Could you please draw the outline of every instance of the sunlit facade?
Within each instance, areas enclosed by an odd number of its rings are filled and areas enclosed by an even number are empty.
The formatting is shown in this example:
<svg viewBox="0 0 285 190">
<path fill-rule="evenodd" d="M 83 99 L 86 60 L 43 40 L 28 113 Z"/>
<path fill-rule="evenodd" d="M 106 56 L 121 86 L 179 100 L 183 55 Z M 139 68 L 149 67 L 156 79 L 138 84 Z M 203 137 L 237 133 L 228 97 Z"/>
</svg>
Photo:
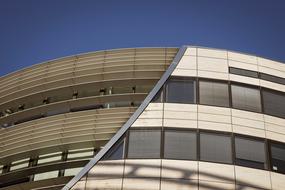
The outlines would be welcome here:
<svg viewBox="0 0 285 190">
<path fill-rule="evenodd" d="M 178 48 L 141 48 L 114 50 L 91 53 L 61 59 L 37 65 L 1 78 L 1 137 L 1 156 L 2 172 L 0 179 L 2 189 L 33 189 L 114 190 L 164 190 L 259 189 L 285 190 L 285 64 L 260 57 L 230 51 L 188 46 Z"/>
</svg>

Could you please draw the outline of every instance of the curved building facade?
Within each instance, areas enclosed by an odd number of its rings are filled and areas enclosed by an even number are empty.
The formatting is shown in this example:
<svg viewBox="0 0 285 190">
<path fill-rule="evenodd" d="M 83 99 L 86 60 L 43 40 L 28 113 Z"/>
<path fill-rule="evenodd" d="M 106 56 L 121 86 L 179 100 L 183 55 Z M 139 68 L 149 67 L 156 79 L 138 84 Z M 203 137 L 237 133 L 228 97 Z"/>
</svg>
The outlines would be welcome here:
<svg viewBox="0 0 285 190">
<path fill-rule="evenodd" d="M 1 144 L 0 159 L 0 189 L 60 189 L 89 190 L 93 189 L 126 190 L 154 190 L 183 189 L 188 190 L 205 189 L 260 189 L 285 190 L 285 64 L 263 58 L 230 51 L 188 46 L 178 48 L 143 48 L 112 50 L 90 53 L 64 58 L 33 66 L 0 78 Z"/>
</svg>

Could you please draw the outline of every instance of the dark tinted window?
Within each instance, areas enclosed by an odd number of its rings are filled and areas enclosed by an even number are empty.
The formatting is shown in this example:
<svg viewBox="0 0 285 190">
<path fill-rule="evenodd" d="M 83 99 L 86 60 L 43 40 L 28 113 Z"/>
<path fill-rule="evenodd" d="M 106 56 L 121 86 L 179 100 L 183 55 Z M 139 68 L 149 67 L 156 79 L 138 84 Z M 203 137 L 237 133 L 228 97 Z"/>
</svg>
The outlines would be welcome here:
<svg viewBox="0 0 285 190">
<path fill-rule="evenodd" d="M 123 159 L 124 157 L 124 140 L 121 140 L 121 141 L 113 146 L 107 153 L 103 158 L 103 160 L 114 160 Z"/>
<path fill-rule="evenodd" d="M 267 168 L 266 167 L 266 160 L 265 145 L 263 141 L 256 140 L 240 137 L 235 137 L 235 151 L 236 155 L 235 156 L 236 160 L 236 164 L 238 165 L 263 169 Z"/>
<path fill-rule="evenodd" d="M 263 96 L 264 108 L 264 113 L 271 115 L 278 116 L 276 117 L 281 117 L 285 118 L 285 93 L 282 93 L 270 90 L 264 89 L 262 91 Z"/>
<path fill-rule="evenodd" d="M 167 130 L 165 131 L 164 146 L 164 157 L 166 158 L 181 159 L 186 159 L 195 160 L 197 156 L 196 155 L 196 132 Z"/>
<path fill-rule="evenodd" d="M 233 84 L 232 86 L 231 84 L 232 98 L 232 104 L 233 108 L 241 109 L 251 111 L 261 112 L 261 105 L 260 90 L 258 89 L 242 86 Z"/>
<path fill-rule="evenodd" d="M 159 130 L 131 130 L 129 134 L 128 151 L 128 158 L 160 158 L 160 153 L 161 135 L 161 131 Z"/>
<path fill-rule="evenodd" d="M 209 161 L 225 163 L 232 163 L 232 152 L 231 137 L 229 136 L 218 134 L 204 133 L 200 133 L 200 159 L 204 161 Z"/>
<path fill-rule="evenodd" d="M 260 73 L 260 77 L 261 79 L 276 83 L 282 84 L 285 85 L 285 79 L 283 78 L 278 77 L 262 73 Z"/>
<path fill-rule="evenodd" d="M 152 100 L 152 102 L 158 103 L 163 102 L 163 92 L 162 88 L 163 90 L 163 86 L 157 93 Z"/>
<path fill-rule="evenodd" d="M 228 107 L 229 105 L 229 95 L 228 84 L 226 83 L 216 82 L 200 81 L 199 84 L 199 91 L 200 103 L 202 104 L 219 106 L 223 106 Z"/>
<path fill-rule="evenodd" d="M 270 147 L 271 151 L 271 164 L 272 170 L 277 172 L 285 174 L 285 145 L 280 143 L 271 143 Z"/>
<path fill-rule="evenodd" d="M 229 70 L 231 74 L 233 74 L 245 76 L 249 77 L 258 78 L 258 72 L 247 70 L 236 68 L 230 67 L 230 70 Z"/>
<path fill-rule="evenodd" d="M 170 78 L 172 79 L 168 80 L 166 87 L 166 102 L 173 103 L 196 103 L 195 81 L 185 78 Z"/>
</svg>

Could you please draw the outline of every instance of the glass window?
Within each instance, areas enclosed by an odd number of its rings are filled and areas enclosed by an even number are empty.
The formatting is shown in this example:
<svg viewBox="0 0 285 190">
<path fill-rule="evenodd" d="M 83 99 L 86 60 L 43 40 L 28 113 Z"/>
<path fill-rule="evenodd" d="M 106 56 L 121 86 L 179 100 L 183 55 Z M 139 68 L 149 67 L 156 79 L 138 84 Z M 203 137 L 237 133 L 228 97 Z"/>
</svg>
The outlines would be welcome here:
<svg viewBox="0 0 285 190">
<path fill-rule="evenodd" d="M 67 155 L 67 159 L 69 160 L 74 159 L 81 159 L 92 158 L 94 154 L 94 148 L 87 148 L 85 149 L 81 149 L 69 150 Z"/>
<path fill-rule="evenodd" d="M 195 81 L 185 78 L 170 78 L 172 79 L 168 80 L 166 87 L 166 102 L 173 103 L 195 103 L 196 101 Z"/>
<path fill-rule="evenodd" d="M 152 102 L 156 103 L 160 103 L 163 102 L 163 86 L 157 93 L 152 100 Z"/>
<path fill-rule="evenodd" d="M 261 112 L 261 102 L 260 93 L 259 89 L 252 88 L 238 85 L 231 85 L 232 97 L 232 102 L 233 108 L 241 109 L 251 111 Z"/>
<path fill-rule="evenodd" d="M 229 95 L 228 84 L 226 83 L 218 82 L 204 81 L 200 81 L 199 84 L 199 89 L 200 103 L 203 104 L 209 105 L 220 106 L 229 107 Z"/>
<path fill-rule="evenodd" d="M 282 84 L 285 85 L 285 79 L 283 78 L 270 75 L 264 73 L 260 73 L 260 77 L 261 79 L 276 83 Z"/>
<path fill-rule="evenodd" d="M 285 93 L 278 92 L 270 90 L 264 89 L 262 91 L 263 96 L 264 108 L 264 113 L 275 116 L 285 118 Z"/>
<path fill-rule="evenodd" d="M 196 160 L 197 156 L 196 155 L 196 132 L 184 131 L 165 130 L 164 145 L 164 157 L 166 158 L 179 159 L 185 159 Z"/>
<path fill-rule="evenodd" d="M 161 135 L 161 131 L 159 130 L 131 130 L 129 134 L 128 151 L 128 158 L 160 158 L 160 153 Z"/>
<path fill-rule="evenodd" d="M 107 153 L 103 158 L 103 160 L 116 160 L 123 159 L 124 157 L 124 140 L 121 140 L 121 141 L 113 146 Z"/>
<path fill-rule="evenodd" d="M 233 74 L 245 76 L 249 77 L 258 78 L 258 72 L 248 70 L 236 68 L 230 67 L 230 70 L 229 70 L 231 74 Z"/>
<path fill-rule="evenodd" d="M 272 143 L 270 144 L 271 154 L 271 164 L 272 170 L 277 172 L 285 174 L 285 145 L 280 143 Z"/>
<path fill-rule="evenodd" d="M 16 170 L 18 169 L 25 168 L 29 166 L 29 158 L 25 158 L 27 159 L 24 159 L 12 162 L 12 163 L 10 167 L 10 171 Z"/>
<path fill-rule="evenodd" d="M 208 161 L 226 163 L 232 163 L 232 150 L 231 137 L 226 135 L 219 134 L 205 133 L 200 133 L 200 159 L 203 161 Z"/>
<path fill-rule="evenodd" d="M 265 145 L 263 141 L 250 139 L 241 137 L 235 137 L 235 154 L 236 164 L 238 165 L 263 169 L 267 168 L 266 167 L 266 160 Z"/>
<path fill-rule="evenodd" d="M 74 176 L 78 174 L 83 168 L 81 167 L 77 168 L 73 168 L 65 169 L 64 174 L 64 176 Z"/>
<path fill-rule="evenodd" d="M 60 161 L 62 160 L 62 152 L 56 152 L 54 153 L 53 153 L 42 155 L 39 156 L 37 164 L 39 165 L 41 164 L 53 162 Z"/>
<path fill-rule="evenodd" d="M 45 180 L 43 179 L 57 178 L 59 173 L 59 171 L 50 171 L 48 172 L 37 174 L 34 175 L 34 181 Z"/>
</svg>

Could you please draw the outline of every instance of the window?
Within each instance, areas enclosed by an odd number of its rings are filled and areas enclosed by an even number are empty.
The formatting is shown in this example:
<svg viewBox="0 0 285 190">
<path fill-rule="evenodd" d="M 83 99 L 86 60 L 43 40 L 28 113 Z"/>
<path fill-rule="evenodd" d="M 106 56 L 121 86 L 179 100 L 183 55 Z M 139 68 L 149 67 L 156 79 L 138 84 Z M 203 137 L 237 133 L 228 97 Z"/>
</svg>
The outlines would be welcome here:
<svg viewBox="0 0 285 190">
<path fill-rule="evenodd" d="M 248 77 L 258 78 L 258 72 L 247 70 L 236 68 L 230 67 L 229 70 L 230 73 L 233 74 L 240 75 Z"/>
<path fill-rule="evenodd" d="M 65 169 L 64 174 L 64 176 L 74 176 L 78 174 L 83 168 L 81 167 L 77 167 L 79 168 L 73 168 Z"/>
<path fill-rule="evenodd" d="M 103 160 L 116 160 L 123 159 L 124 157 L 124 141 L 125 143 L 124 139 L 120 141 L 113 146 L 107 153 L 103 158 Z"/>
<path fill-rule="evenodd" d="M 184 131 L 165 130 L 164 143 L 164 158 L 181 159 L 197 160 L 196 139 L 196 132 Z"/>
<path fill-rule="evenodd" d="M 285 144 L 277 143 L 272 143 L 270 144 L 271 156 L 271 168 L 273 171 L 285 174 Z"/>
<path fill-rule="evenodd" d="M 172 79 L 168 80 L 166 87 L 166 102 L 173 103 L 195 103 L 196 101 L 195 81 L 185 78 L 170 78 Z"/>
<path fill-rule="evenodd" d="M 163 102 L 163 86 L 157 93 L 152 100 L 152 102 L 156 103 L 160 103 Z"/>
<path fill-rule="evenodd" d="M 241 109 L 250 111 L 261 112 L 261 102 L 260 93 L 259 89 L 252 88 L 233 84 L 232 86 L 231 84 L 232 96 L 232 104 L 233 108 Z"/>
<path fill-rule="evenodd" d="M 270 75 L 264 73 L 260 73 L 260 77 L 261 79 L 276 83 L 282 84 L 285 85 L 285 79 L 283 78 Z"/>
<path fill-rule="evenodd" d="M 39 165 L 41 164 L 54 162 L 58 162 L 62 160 L 62 152 L 56 152 L 54 153 L 53 153 L 42 155 L 39 156 L 37 164 Z"/>
<path fill-rule="evenodd" d="M 57 178 L 59 174 L 59 171 L 50 171 L 48 172 L 37 174 L 34 175 L 34 181 L 45 180 L 43 179 Z"/>
<path fill-rule="evenodd" d="M 265 145 L 263 141 L 259 140 L 255 140 L 242 137 L 235 137 L 235 160 L 237 165 L 262 169 L 266 169 L 266 160 Z"/>
<path fill-rule="evenodd" d="M 264 113 L 266 114 L 273 115 L 279 117 L 285 118 L 285 93 L 278 92 L 270 90 L 264 89 L 262 91 L 263 96 L 264 108 Z"/>
<path fill-rule="evenodd" d="M 27 159 L 24 159 L 12 162 L 11 166 L 10 167 L 10 171 L 13 171 L 19 169 L 25 168 L 29 166 L 29 158 L 25 158 Z"/>
<path fill-rule="evenodd" d="M 231 137 L 226 135 L 221 134 L 203 133 L 204 132 L 200 133 L 200 159 L 203 161 L 208 161 L 226 163 L 232 163 L 232 150 Z"/>
<path fill-rule="evenodd" d="M 128 151 L 128 158 L 160 158 L 161 131 L 159 130 L 131 130 L 129 134 Z"/>
<path fill-rule="evenodd" d="M 92 158 L 94 154 L 94 148 L 84 148 L 86 149 L 81 149 L 69 150 L 67 155 L 67 159 L 69 160 L 78 159 L 85 159 Z"/>
<path fill-rule="evenodd" d="M 229 94 L 228 85 L 227 83 L 217 82 L 204 81 L 200 81 L 199 84 L 199 90 L 200 100 L 200 104 L 212 105 L 216 106 L 220 106 L 229 107 Z"/>
</svg>

